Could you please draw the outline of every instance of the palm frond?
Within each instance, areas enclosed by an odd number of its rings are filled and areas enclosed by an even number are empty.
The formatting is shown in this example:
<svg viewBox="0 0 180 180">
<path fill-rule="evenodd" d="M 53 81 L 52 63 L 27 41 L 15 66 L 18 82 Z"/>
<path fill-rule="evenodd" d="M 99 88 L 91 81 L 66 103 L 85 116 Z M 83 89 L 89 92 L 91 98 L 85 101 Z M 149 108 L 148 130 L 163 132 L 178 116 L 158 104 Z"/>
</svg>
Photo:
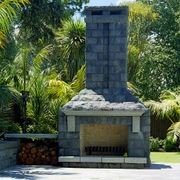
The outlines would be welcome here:
<svg viewBox="0 0 180 180">
<path fill-rule="evenodd" d="M 145 105 L 150 108 L 152 113 L 156 116 L 161 119 L 165 118 L 169 119 L 172 123 L 177 122 L 180 118 L 180 95 L 178 93 L 167 91 L 166 91 L 161 94 L 161 100 L 160 102 L 152 101 L 153 100 L 145 102 Z"/>
<path fill-rule="evenodd" d="M 64 104 L 70 100 L 75 94 L 70 85 L 65 82 L 61 80 L 50 80 L 49 83 L 48 91 L 50 98 L 55 99 L 61 99 L 61 100 Z"/>
<path fill-rule="evenodd" d="M 62 59 L 65 63 L 66 68 L 68 69 L 68 75 L 67 73 L 68 81 L 72 81 L 73 78 L 84 63 L 85 61 L 85 52 L 84 54 L 85 48 L 85 24 L 81 21 L 79 20 L 75 21 L 71 19 L 62 22 L 63 26 L 56 34 L 56 38 L 59 48 L 60 46 L 60 51 L 62 58 Z"/>
<path fill-rule="evenodd" d="M 6 36 L 7 32 L 9 32 L 10 25 L 13 20 L 17 15 L 17 12 L 22 8 L 20 7 L 24 6 L 29 3 L 29 0 L 4 0 L 4 1 L 0 3 L 0 48 L 4 47 L 6 40 Z"/>
<path fill-rule="evenodd" d="M 168 136 L 172 137 L 174 142 L 177 142 L 178 138 L 180 141 L 180 121 L 175 123 L 174 123 L 169 127 L 167 136 Z"/>
<path fill-rule="evenodd" d="M 80 91 L 85 87 L 85 74 L 86 68 L 84 64 L 79 71 L 77 73 L 74 78 L 72 83 L 71 84 L 72 89 L 76 92 L 78 93 Z"/>
<path fill-rule="evenodd" d="M 128 89 L 136 96 L 140 95 L 140 93 L 138 89 L 135 85 L 130 82 L 127 82 Z"/>
<path fill-rule="evenodd" d="M 19 101 L 21 96 L 20 93 L 11 87 L 4 85 L 0 85 L 0 109 L 8 105 L 14 103 L 12 102 L 17 102 Z"/>
<path fill-rule="evenodd" d="M 52 52 L 53 50 L 53 46 L 51 45 L 47 45 L 49 46 L 46 46 L 40 50 L 37 54 L 33 59 L 34 66 L 36 70 L 40 72 L 42 65 L 42 64 L 44 60 L 48 60 L 49 56 Z"/>
</svg>

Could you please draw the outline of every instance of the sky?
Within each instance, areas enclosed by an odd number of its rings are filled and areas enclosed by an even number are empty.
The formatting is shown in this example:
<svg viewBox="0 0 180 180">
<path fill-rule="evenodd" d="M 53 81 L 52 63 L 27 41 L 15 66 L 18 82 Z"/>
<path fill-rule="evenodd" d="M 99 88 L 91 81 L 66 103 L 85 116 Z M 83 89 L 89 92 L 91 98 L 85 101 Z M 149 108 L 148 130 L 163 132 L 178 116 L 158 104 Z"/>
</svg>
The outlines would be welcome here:
<svg viewBox="0 0 180 180">
<path fill-rule="evenodd" d="M 117 5 L 122 2 L 126 2 L 135 1 L 133 0 L 90 0 L 90 3 L 86 4 L 89 6 L 104 6 L 113 5 Z"/>
</svg>

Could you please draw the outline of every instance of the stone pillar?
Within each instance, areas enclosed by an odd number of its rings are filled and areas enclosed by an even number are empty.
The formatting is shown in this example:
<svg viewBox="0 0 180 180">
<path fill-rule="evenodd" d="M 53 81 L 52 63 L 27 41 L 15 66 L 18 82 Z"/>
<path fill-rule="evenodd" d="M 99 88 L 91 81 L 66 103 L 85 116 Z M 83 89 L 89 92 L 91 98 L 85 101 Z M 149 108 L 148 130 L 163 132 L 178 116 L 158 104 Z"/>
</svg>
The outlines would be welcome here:
<svg viewBox="0 0 180 180">
<path fill-rule="evenodd" d="M 105 89 L 126 88 L 127 76 L 127 43 L 128 11 L 128 7 L 122 7 L 116 6 L 118 7 L 88 7 L 85 9 L 86 19 L 85 18 L 87 28 L 86 31 L 86 62 L 87 66 L 86 81 L 86 88 L 93 89 Z"/>
</svg>

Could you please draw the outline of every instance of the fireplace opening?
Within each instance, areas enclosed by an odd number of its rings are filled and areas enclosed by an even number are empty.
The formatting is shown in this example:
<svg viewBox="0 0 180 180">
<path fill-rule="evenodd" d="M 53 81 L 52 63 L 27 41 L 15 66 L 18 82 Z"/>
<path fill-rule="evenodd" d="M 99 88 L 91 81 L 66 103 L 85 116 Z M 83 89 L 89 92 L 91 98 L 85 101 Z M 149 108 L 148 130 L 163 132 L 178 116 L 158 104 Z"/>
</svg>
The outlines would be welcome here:
<svg viewBox="0 0 180 180">
<path fill-rule="evenodd" d="M 99 155 L 110 156 L 123 156 L 126 152 L 127 154 L 128 134 L 128 126 L 124 125 L 110 125 L 94 124 L 90 124 L 88 125 L 81 125 L 80 128 L 80 146 L 81 154 L 82 156 L 91 155 L 96 155 L 101 156 Z"/>
</svg>

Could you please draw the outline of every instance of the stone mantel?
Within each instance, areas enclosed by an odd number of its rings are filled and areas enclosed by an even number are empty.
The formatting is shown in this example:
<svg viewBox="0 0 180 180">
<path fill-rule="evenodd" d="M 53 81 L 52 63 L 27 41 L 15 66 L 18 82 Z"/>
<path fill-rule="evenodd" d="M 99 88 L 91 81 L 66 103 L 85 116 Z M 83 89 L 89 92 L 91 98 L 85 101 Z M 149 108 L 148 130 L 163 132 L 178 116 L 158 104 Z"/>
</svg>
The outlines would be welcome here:
<svg viewBox="0 0 180 180">
<path fill-rule="evenodd" d="M 63 113 L 64 111 L 65 115 L 70 116 L 126 116 L 139 117 L 146 111 L 141 110 L 137 110 L 131 111 L 127 110 L 113 111 L 95 111 L 97 110 L 91 111 L 82 111 L 64 110 Z"/>
</svg>

